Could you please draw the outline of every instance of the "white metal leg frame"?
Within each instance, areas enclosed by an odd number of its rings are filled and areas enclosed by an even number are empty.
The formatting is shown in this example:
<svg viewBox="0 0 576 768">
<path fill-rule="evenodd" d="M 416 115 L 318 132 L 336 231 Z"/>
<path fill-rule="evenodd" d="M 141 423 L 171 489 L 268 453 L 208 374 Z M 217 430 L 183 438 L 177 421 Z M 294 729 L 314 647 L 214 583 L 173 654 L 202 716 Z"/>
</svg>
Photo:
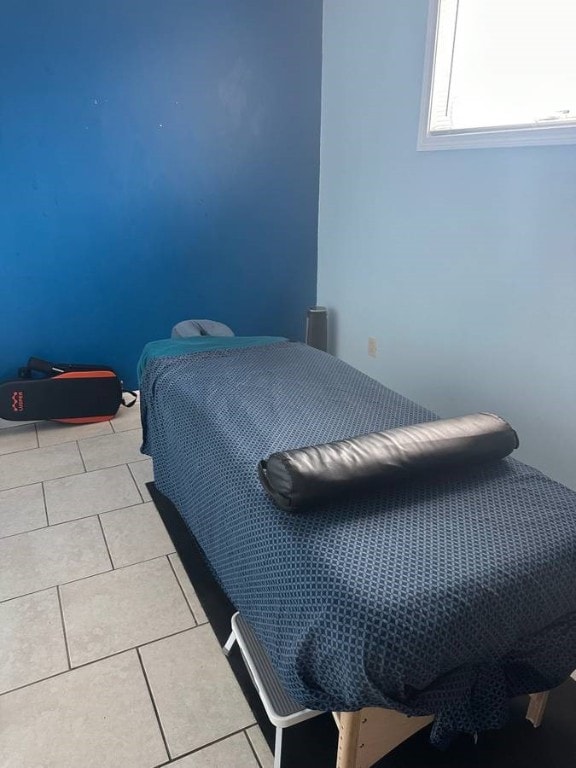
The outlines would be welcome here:
<svg viewBox="0 0 576 768">
<path fill-rule="evenodd" d="M 268 658 L 248 624 L 247 624 L 237 612 L 232 618 L 232 631 L 222 650 L 227 657 L 237 641 L 243 658 L 270 722 L 275 726 L 274 768 L 281 768 L 283 729 L 294 725 L 321 714 L 321 712 L 305 709 L 285 693 Z"/>
<path fill-rule="evenodd" d="M 404 741 L 432 721 L 433 717 L 408 717 L 398 712 L 380 708 L 365 708 L 356 712 L 332 713 L 340 733 L 336 768 L 369 768 Z M 268 718 L 276 728 L 274 768 L 281 768 L 282 730 L 322 713 L 302 708 L 284 692 L 268 658 L 248 624 L 237 612 L 232 619 L 232 632 L 223 649 L 227 656 L 237 641 L 246 665 L 260 697 Z M 541 724 L 548 697 L 548 692 L 531 694 L 527 717 L 536 728 Z"/>
</svg>

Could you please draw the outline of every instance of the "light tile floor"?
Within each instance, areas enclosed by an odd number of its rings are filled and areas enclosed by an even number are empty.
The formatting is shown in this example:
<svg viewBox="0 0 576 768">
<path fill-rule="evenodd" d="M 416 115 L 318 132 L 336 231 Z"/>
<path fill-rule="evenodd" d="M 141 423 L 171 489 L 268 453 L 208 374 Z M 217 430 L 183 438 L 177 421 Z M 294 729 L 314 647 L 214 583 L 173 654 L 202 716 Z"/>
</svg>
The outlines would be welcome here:
<svg viewBox="0 0 576 768">
<path fill-rule="evenodd" d="M 235 680 L 144 484 L 153 478 L 151 461 L 139 452 L 141 437 L 138 411 L 123 409 L 113 422 L 79 427 L 47 423 L 0 428 L 0 768 L 154 768 L 171 764 L 183 768 L 272 768 L 272 756 Z"/>
</svg>

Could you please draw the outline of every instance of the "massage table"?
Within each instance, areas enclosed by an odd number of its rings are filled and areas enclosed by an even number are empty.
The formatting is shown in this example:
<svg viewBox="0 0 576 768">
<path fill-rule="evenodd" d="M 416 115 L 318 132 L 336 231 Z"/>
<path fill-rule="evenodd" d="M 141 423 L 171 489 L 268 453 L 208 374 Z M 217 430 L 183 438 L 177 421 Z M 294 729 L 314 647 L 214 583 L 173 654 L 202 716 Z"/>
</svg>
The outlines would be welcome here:
<svg viewBox="0 0 576 768">
<path fill-rule="evenodd" d="M 531 693 L 528 718 L 538 726 L 549 690 L 564 681 L 576 666 L 576 494 L 512 458 L 396 484 L 383 491 L 339 500 L 297 515 L 277 510 L 260 486 L 256 470 L 258 460 L 274 452 L 437 419 L 435 415 L 325 353 L 278 338 L 235 338 L 153 342 L 145 348 L 139 367 L 145 452 L 153 457 L 156 487 L 172 502 L 203 551 L 217 581 L 257 635 L 287 693 L 310 710 L 331 711 L 340 731 L 337 768 L 367 768 L 411 735 L 433 721 L 431 742 L 446 745 L 455 733 L 475 733 L 505 725 L 509 698 Z"/>
</svg>

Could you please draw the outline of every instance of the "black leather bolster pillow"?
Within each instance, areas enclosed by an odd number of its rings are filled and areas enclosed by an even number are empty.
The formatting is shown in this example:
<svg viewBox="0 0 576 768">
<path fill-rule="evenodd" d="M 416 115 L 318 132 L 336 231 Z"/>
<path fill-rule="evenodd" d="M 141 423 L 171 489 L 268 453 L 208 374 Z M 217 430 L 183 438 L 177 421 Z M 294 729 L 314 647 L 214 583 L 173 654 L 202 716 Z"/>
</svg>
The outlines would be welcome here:
<svg viewBox="0 0 576 768">
<path fill-rule="evenodd" d="M 344 493 L 382 486 L 391 480 L 398 479 L 420 471 L 471 465 L 479 462 L 504 458 L 519 446 L 517 434 L 508 423 L 499 417 L 488 413 L 478 413 L 460 417 L 435 421 L 373 433 L 335 442 L 275 453 L 259 463 L 258 470 L 261 483 L 276 505 L 285 510 L 295 511 Z"/>
</svg>

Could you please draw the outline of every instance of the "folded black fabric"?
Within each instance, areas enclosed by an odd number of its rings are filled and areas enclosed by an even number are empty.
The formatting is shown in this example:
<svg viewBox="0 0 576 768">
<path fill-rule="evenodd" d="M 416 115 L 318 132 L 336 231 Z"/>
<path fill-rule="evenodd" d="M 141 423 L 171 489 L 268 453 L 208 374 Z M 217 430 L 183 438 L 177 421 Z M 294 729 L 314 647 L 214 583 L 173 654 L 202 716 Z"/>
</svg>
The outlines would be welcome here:
<svg viewBox="0 0 576 768">
<path fill-rule="evenodd" d="M 349 491 L 360 491 L 380 487 L 390 481 L 428 470 L 472 465 L 479 462 L 504 458 L 519 446 L 517 434 L 505 420 L 493 414 L 477 413 L 461 417 L 440 420 L 363 435 L 345 440 L 275 453 L 259 463 L 258 470 L 261 483 L 276 505 L 285 510 L 296 511 Z"/>
</svg>

